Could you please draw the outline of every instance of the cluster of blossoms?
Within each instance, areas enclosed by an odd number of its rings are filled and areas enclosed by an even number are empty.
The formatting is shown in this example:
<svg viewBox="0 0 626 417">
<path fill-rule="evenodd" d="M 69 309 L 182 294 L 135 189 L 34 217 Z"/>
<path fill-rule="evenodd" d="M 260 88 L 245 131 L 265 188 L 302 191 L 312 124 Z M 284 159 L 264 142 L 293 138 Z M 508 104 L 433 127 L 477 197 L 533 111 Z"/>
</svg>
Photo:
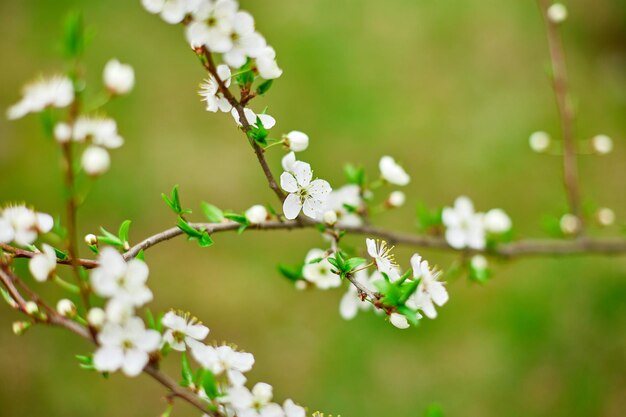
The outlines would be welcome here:
<svg viewBox="0 0 626 417">
<path fill-rule="evenodd" d="M 443 224 L 446 226 L 445 236 L 447 243 L 452 247 L 456 249 L 466 249 L 482 250 L 486 248 L 488 234 L 496 236 L 504 234 L 511 230 L 512 224 L 510 217 L 501 209 L 492 209 L 485 213 L 475 211 L 472 201 L 468 197 L 462 196 L 456 199 L 453 207 L 444 207 L 442 215 Z"/>
<path fill-rule="evenodd" d="M 14 242 L 20 246 L 27 246 L 32 244 L 37 238 L 39 234 L 46 233 L 53 229 L 54 222 L 52 217 L 48 214 L 37 212 L 23 205 L 10 205 L 0 210 L 0 243 L 9 243 Z"/>
</svg>

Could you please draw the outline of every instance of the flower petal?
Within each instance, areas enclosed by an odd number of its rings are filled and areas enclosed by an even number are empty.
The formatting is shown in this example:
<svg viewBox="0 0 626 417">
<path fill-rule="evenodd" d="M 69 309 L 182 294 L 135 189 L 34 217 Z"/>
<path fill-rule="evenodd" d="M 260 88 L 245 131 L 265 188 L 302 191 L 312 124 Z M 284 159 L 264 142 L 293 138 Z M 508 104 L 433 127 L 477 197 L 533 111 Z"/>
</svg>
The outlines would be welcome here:
<svg viewBox="0 0 626 417">
<path fill-rule="evenodd" d="M 287 219 L 292 220 L 296 218 L 300 212 L 302 207 L 302 203 L 300 197 L 295 194 L 289 194 L 285 200 L 283 206 L 283 210 L 284 214 Z"/>
</svg>

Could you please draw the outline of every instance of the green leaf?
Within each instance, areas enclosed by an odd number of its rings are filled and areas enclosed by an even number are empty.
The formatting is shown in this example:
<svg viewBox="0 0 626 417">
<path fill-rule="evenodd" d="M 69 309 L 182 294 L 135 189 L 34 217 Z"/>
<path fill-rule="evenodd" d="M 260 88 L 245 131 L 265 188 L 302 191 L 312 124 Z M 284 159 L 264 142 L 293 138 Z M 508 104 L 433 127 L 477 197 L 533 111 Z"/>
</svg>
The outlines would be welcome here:
<svg viewBox="0 0 626 417">
<path fill-rule="evenodd" d="M 279 264 L 277 268 L 282 275 L 289 280 L 294 282 L 302 279 L 302 272 L 303 264 L 297 267 L 293 267 L 283 264 Z"/>
<path fill-rule="evenodd" d="M 407 319 L 407 320 L 411 325 L 416 326 L 419 324 L 419 320 L 417 317 L 417 311 L 406 306 L 400 306 L 397 310 L 400 314 L 404 315 Z"/>
<path fill-rule="evenodd" d="M 55 119 L 54 114 L 50 108 L 45 108 L 39 115 L 41 123 L 42 128 L 45 136 L 49 138 L 53 138 L 54 134 L 54 127 L 56 123 Z"/>
<path fill-rule="evenodd" d="M 149 308 L 146 308 L 145 313 L 146 318 L 146 322 L 148 326 L 149 329 L 153 329 L 155 330 L 157 329 L 157 325 L 153 314 Z"/>
<path fill-rule="evenodd" d="M 219 392 L 217 386 L 216 380 L 214 374 L 209 370 L 205 369 L 203 378 L 202 382 L 202 386 L 205 392 L 210 399 L 214 399 L 219 396 Z"/>
<path fill-rule="evenodd" d="M 364 168 L 360 167 L 356 167 L 351 164 L 347 164 L 344 168 L 344 173 L 348 182 L 354 184 L 361 186 L 365 184 L 366 180 Z"/>
<path fill-rule="evenodd" d="M 258 86 L 256 90 L 257 94 L 259 95 L 263 95 L 270 89 L 272 85 L 274 80 L 270 79 L 271 80 L 266 80 L 260 84 Z"/>
<path fill-rule="evenodd" d="M 129 229 L 131 222 L 131 220 L 125 220 L 121 225 L 119 229 L 118 234 L 119 239 L 123 242 L 129 242 Z"/>
<path fill-rule="evenodd" d="M 425 231 L 431 228 L 442 224 L 442 209 L 436 209 L 431 211 L 423 202 L 417 202 L 416 207 L 417 222 L 418 230 Z"/>
<path fill-rule="evenodd" d="M 249 223 L 245 215 L 234 213 L 224 213 L 224 217 L 232 221 L 242 224 L 248 225 Z"/>
<path fill-rule="evenodd" d="M 124 249 L 124 242 L 117 236 L 111 233 L 102 227 L 100 228 L 102 235 L 97 236 L 98 243 L 103 243 L 117 247 L 119 249 Z"/>
<path fill-rule="evenodd" d="M 443 417 L 444 415 L 442 408 L 439 404 L 435 403 L 431 404 L 430 404 L 426 410 L 425 415 L 425 417 Z"/>
<path fill-rule="evenodd" d="M 213 223 L 221 223 L 224 219 L 224 214 L 221 209 L 220 209 L 214 205 L 204 202 L 201 203 L 201 208 L 203 212 L 209 221 Z"/>
<path fill-rule="evenodd" d="M 200 247 L 209 247 L 214 243 L 212 239 L 206 230 L 198 230 L 189 225 L 183 218 L 179 216 L 177 226 L 187 235 L 189 240 L 197 240 Z"/>
<path fill-rule="evenodd" d="M 64 260 L 68 259 L 68 255 L 67 253 L 56 248 L 54 248 L 55 253 L 58 260 Z"/>
<path fill-rule="evenodd" d="M 145 253 L 143 249 L 141 249 L 137 254 L 135 257 L 137 259 L 143 261 L 145 261 Z"/>
<path fill-rule="evenodd" d="M 185 352 L 183 352 L 181 359 L 181 374 L 182 378 L 181 385 L 186 387 L 193 384 L 194 375 L 190 365 L 189 361 Z"/>
<path fill-rule="evenodd" d="M 366 259 L 357 257 L 353 257 L 355 258 L 351 258 L 345 262 L 346 273 L 347 272 L 351 271 L 354 269 L 358 266 L 366 262 Z"/>
<path fill-rule="evenodd" d="M 68 15 L 65 21 L 63 43 L 65 52 L 69 58 L 78 58 L 83 54 L 85 47 L 85 33 L 82 13 L 78 12 L 73 12 Z"/>
<path fill-rule="evenodd" d="M 199 245 L 204 248 L 204 247 L 208 247 L 212 246 L 214 242 L 210 236 L 207 231 L 203 231 L 201 236 L 198 240 Z"/>
<path fill-rule="evenodd" d="M 191 213 L 193 211 L 190 209 L 183 209 L 181 205 L 179 196 L 178 185 L 175 185 L 172 190 L 170 197 L 163 193 L 161 195 L 166 204 L 171 208 L 174 213 L 178 215 L 182 215 L 187 213 Z"/>
<path fill-rule="evenodd" d="M 411 280 L 402 285 L 401 284 L 400 290 L 401 294 L 399 302 L 403 304 L 404 304 L 417 289 L 420 282 L 420 280 Z"/>
<path fill-rule="evenodd" d="M 235 78 L 236 83 L 241 87 L 247 87 L 251 85 L 254 81 L 254 74 L 252 71 L 252 62 L 249 58 L 246 63 L 241 67 L 239 68 L 239 72 Z"/>
</svg>

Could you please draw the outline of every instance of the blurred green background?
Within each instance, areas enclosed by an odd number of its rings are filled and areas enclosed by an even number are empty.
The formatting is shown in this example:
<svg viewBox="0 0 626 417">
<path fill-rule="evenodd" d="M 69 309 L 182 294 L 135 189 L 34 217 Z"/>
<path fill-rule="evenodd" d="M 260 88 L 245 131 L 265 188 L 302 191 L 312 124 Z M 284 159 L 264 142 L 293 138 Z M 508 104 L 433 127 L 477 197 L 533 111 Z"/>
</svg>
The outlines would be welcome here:
<svg viewBox="0 0 626 417">
<path fill-rule="evenodd" d="M 430 403 L 440 403 L 446 416 L 623 416 L 626 405 L 626 263 L 623 258 L 577 257 L 558 259 L 524 259 L 496 266 L 494 279 L 483 287 L 460 279 L 448 284 L 451 298 L 437 319 L 403 332 L 372 315 L 361 315 L 349 323 L 340 319 L 337 308 L 343 290 L 298 292 L 276 273 L 277 262 L 299 263 L 309 248 L 325 244 L 314 231 L 215 235 L 215 247 L 203 250 L 181 238 L 151 249 L 146 257 L 152 272 L 149 284 L 157 296 L 152 309 L 188 308 L 211 328 L 210 339 L 232 341 L 258 358 L 249 380 L 273 383 L 277 400 L 291 397 L 315 410 L 346 416 L 421 416 Z M 528 134 L 539 129 L 558 135 L 557 115 L 547 76 L 547 49 L 542 22 L 535 1 L 461 0 L 317 0 L 305 1 L 268 0 L 241 4 L 255 15 L 258 28 L 276 49 L 284 75 L 253 108 L 260 110 L 266 105 L 278 121 L 275 134 L 300 129 L 311 135 L 311 147 L 300 156 L 312 164 L 318 175 L 340 186 L 344 161 L 361 164 L 375 176 L 379 157 L 389 153 L 402 161 L 412 176 L 407 205 L 395 213 L 379 216 L 377 223 L 399 230 L 414 231 L 417 199 L 434 207 L 449 204 L 458 194 L 469 194 L 480 210 L 501 206 L 512 216 L 519 237 L 542 237 L 541 218 L 564 210 L 559 157 L 533 154 L 527 146 Z M 0 0 L 1 109 L 17 101 L 20 86 L 38 74 L 63 70 L 58 43 L 66 11 L 80 8 L 95 35 L 85 58 L 92 93 L 100 87 L 101 68 L 111 56 L 135 66 L 137 83 L 134 93 L 106 107 L 117 120 L 127 145 L 113 153 L 112 170 L 97 183 L 80 214 L 81 235 L 103 226 L 114 230 L 125 219 L 132 219 L 131 237 L 134 241 L 173 225 L 174 220 L 159 195 L 179 183 L 184 204 L 196 208 L 202 200 L 236 210 L 274 201 L 252 153 L 229 115 L 206 113 L 195 92 L 205 74 L 187 47 L 180 27 L 171 26 L 144 11 L 138 1 Z M 55 329 L 41 328 L 19 338 L 12 335 L 9 324 L 19 317 L 5 308 L 0 316 L 0 416 L 158 416 L 165 408 L 162 388 L 144 376 L 132 380 L 116 374 L 107 380 L 79 369 L 73 354 L 90 352 L 90 346 Z M 626 213 L 624 132 L 626 128 L 626 3 L 620 0 L 566 1 L 571 15 L 563 30 L 578 114 L 577 133 L 581 140 L 602 132 L 615 138 L 616 149 L 611 155 L 580 157 L 582 188 L 586 201 L 615 209 L 619 226 L 595 234 L 619 234 Z M 62 207 L 58 154 L 55 145 L 43 138 L 36 116 L 10 123 L 0 118 L 0 201 L 27 201 L 44 212 L 61 213 Z M 427 257 L 445 269 L 454 259 L 450 254 L 425 252 Z M 173 415 L 194 417 L 198 412 L 180 404 Z M 406 265 L 412 251 L 399 247 L 397 257 Z M 281 151 L 268 156 L 277 172 Z M 350 244 L 363 247 L 363 238 L 350 238 Z M 178 374 L 174 360 L 166 368 Z"/>
</svg>

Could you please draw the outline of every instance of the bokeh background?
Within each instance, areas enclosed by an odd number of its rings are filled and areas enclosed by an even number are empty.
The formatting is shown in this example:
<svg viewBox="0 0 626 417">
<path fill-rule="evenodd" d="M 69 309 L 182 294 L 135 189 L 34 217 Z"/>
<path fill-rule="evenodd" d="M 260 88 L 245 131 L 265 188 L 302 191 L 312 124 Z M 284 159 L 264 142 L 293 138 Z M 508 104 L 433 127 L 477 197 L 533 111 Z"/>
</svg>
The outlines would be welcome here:
<svg viewBox="0 0 626 417">
<path fill-rule="evenodd" d="M 292 397 L 314 410 L 346 416 L 421 416 L 430 404 L 439 403 L 447 416 L 621 416 L 626 408 L 626 263 L 623 258 L 577 257 L 558 259 L 522 259 L 495 266 L 495 275 L 487 285 L 470 284 L 464 277 L 449 283 L 451 299 L 435 321 L 426 321 L 418 328 L 401 332 L 374 315 L 361 315 L 349 323 L 340 319 L 337 308 L 343 290 L 298 292 L 275 271 L 278 262 L 298 263 L 310 248 L 325 245 L 314 231 L 216 235 L 214 248 L 203 250 L 181 238 L 151 249 L 147 254 L 156 299 L 151 309 L 187 308 L 211 327 L 210 339 L 231 341 L 256 355 L 257 362 L 249 380 L 273 383 L 277 399 Z M 559 157 L 533 154 L 526 145 L 529 133 L 540 129 L 558 135 L 557 115 L 547 76 L 547 48 L 541 19 L 535 1 L 505 2 L 494 0 L 317 0 L 305 1 L 241 1 L 256 16 L 258 28 L 276 49 L 284 74 L 267 95 L 252 106 L 259 111 L 266 105 L 278 121 L 275 134 L 295 129 L 306 131 L 313 141 L 302 157 L 313 164 L 317 174 L 340 186 L 344 162 L 360 164 L 375 176 L 379 157 L 389 153 L 402 161 L 412 176 L 406 206 L 375 221 L 398 230 L 415 231 L 415 204 L 418 199 L 434 207 L 449 204 L 458 194 L 468 194 L 481 210 L 501 206 L 513 217 L 518 237 L 542 237 L 542 217 L 564 211 Z M 127 145 L 113 153 L 112 171 L 98 181 L 80 215 L 81 234 L 95 231 L 101 225 L 114 230 L 125 219 L 132 219 L 131 238 L 135 241 L 172 225 L 175 220 L 159 196 L 179 183 L 184 204 L 197 209 L 201 200 L 238 211 L 273 199 L 253 155 L 229 115 L 206 113 L 195 92 L 205 73 L 184 42 L 182 31 L 145 12 L 137 1 L 0 0 L 0 107 L 4 109 L 17 100 L 20 86 L 34 76 L 65 69 L 58 44 L 66 11 L 82 9 L 94 36 L 85 58 L 92 93 L 99 90 L 102 65 L 112 56 L 134 65 L 138 82 L 134 93 L 108 106 L 106 112 L 116 118 Z M 73 354 L 90 352 L 90 346 L 55 329 L 35 329 L 23 337 L 13 337 L 9 324 L 19 317 L 5 308 L 0 315 L 0 416 L 158 416 L 165 408 L 162 388 L 144 376 L 131 380 L 117 374 L 108 379 L 80 370 Z M 620 234 L 626 210 L 624 133 L 626 129 L 626 3 L 616 0 L 566 1 L 571 15 L 563 30 L 578 116 L 576 133 L 581 140 L 602 132 L 615 138 L 616 150 L 609 155 L 580 157 L 582 188 L 587 203 L 615 209 L 619 225 L 596 234 Z M 10 123 L 0 118 L 0 201 L 27 201 L 43 212 L 62 213 L 59 155 L 54 144 L 43 138 L 36 116 Z M 444 269 L 455 259 L 447 253 L 423 252 Z M 198 412 L 180 404 L 173 415 L 194 416 Z M 278 171 L 281 151 L 269 154 L 271 165 Z M 406 264 L 411 250 L 398 247 L 398 258 Z M 351 245 L 363 247 L 363 238 L 352 238 Z M 166 368 L 177 374 L 177 362 Z"/>
</svg>

